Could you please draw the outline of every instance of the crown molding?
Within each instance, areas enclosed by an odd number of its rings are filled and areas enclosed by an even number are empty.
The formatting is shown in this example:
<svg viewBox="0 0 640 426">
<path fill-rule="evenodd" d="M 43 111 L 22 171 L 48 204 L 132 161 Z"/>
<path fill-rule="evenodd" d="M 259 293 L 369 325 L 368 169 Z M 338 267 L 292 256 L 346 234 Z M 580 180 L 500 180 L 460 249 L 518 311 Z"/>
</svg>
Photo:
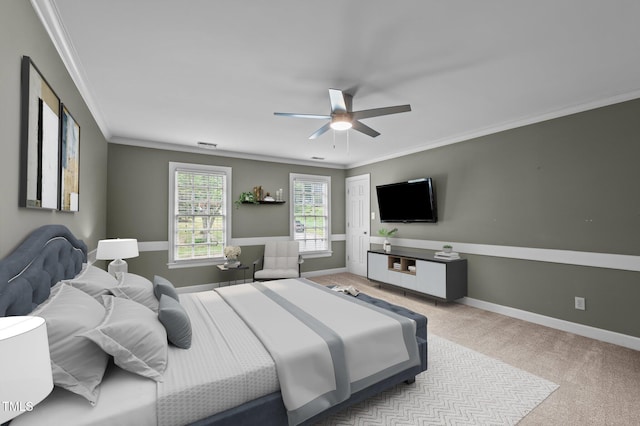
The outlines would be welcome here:
<svg viewBox="0 0 640 426">
<path fill-rule="evenodd" d="M 76 51 L 65 28 L 54 0 L 31 0 L 31 4 L 53 43 L 69 74 L 76 86 L 106 140 L 108 140 L 112 137 L 109 127 L 90 91 L 86 76 Z"/>
<path fill-rule="evenodd" d="M 202 154 L 225 157 L 245 159 L 259 161 L 299 165 L 333 169 L 345 169 L 346 167 L 340 164 L 315 162 L 306 160 L 299 160 L 291 158 L 262 155 L 214 149 L 203 148 L 195 146 L 135 139 L 131 138 L 116 137 L 112 137 L 109 143 L 155 149 Z"/>
<path fill-rule="evenodd" d="M 388 155 L 365 161 L 347 164 L 347 169 L 368 165 L 437 148 L 501 132 L 579 113 L 624 102 L 640 98 L 640 90 L 637 90 L 620 94 L 575 105 L 572 105 L 549 112 L 506 122 L 492 126 L 449 137 L 438 139 L 426 144 L 421 145 L 414 148 L 401 151 Z"/>
</svg>

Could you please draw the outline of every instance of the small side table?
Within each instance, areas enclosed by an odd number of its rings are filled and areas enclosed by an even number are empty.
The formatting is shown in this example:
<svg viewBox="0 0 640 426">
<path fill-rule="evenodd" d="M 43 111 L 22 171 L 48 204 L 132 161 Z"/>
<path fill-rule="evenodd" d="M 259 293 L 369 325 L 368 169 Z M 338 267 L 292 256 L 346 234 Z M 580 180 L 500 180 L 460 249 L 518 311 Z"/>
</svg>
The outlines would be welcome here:
<svg viewBox="0 0 640 426">
<path fill-rule="evenodd" d="M 225 273 L 226 276 L 230 272 L 241 270 L 243 271 L 243 279 L 242 283 L 246 282 L 246 271 L 249 270 L 249 266 L 241 264 L 239 266 L 230 268 L 227 267 L 223 264 L 216 264 L 217 268 L 221 271 Z M 233 284 L 233 285 L 237 284 L 237 273 L 232 276 L 234 277 Z M 231 284 L 231 280 L 230 280 L 228 280 L 230 286 Z"/>
</svg>

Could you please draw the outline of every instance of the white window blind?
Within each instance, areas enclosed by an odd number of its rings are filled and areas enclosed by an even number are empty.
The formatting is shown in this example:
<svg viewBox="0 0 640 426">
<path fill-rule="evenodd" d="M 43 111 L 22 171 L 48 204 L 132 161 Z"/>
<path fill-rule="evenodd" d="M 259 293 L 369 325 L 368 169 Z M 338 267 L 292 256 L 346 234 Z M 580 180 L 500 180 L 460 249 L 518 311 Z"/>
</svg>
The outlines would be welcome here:
<svg viewBox="0 0 640 426">
<path fill-rule="evenodd" d="M 330 176 L 323 176 L 291 174 L 290 178 L 292 231 L 293 238 L 300 243 L 300 253 L 317 253 L 328 252 L 330 248 L 330 189 L 331 185 Z"/>
<path fill-rule="evenodd" d="M 229 209 L 229 193 L 231 173 L 231 168 L 177 163 L 170 163 L 170 173 L 173 189 L 170 204 L 170 263 L 195 263 L 220 259 L 224 259 L 224 248 L 228 239 L 230 226 Z"/>
</svg>

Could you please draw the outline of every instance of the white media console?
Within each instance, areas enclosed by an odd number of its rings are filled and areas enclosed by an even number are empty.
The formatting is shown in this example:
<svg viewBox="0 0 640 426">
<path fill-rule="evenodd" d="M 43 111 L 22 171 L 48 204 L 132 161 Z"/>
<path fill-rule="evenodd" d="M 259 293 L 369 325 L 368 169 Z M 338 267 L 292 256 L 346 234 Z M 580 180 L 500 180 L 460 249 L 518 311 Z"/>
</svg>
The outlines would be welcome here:
<svg viewBox="0 0 640 426">
<path fill-rule="evenodd" d="M 368 266 L 367 275 L 369 279 L 396 286 L 414 292 L 431 296 L 439 300 L 450 301 L 458 299 L 467 295 L 467 259 L 445 260 L 435 259 L 431 253 L 415 250 L 394 249 L 388 253 L 381 250 L 368 250 Z"/>
</svg>

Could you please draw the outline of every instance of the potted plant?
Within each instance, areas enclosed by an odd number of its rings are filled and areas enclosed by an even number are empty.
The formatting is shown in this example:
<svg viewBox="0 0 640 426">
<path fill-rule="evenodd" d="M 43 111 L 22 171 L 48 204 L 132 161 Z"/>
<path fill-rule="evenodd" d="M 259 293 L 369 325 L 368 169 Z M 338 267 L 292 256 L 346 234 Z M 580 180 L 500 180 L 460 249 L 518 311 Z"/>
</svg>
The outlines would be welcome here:
<svg viewBox="0 0 640 426">
<path fill-rule="evenodd" d="M 242 203 L 249 203 L 258 204 L 258 203 L 253 193 L 254 192 L 242 192 L 234 203 L 237 209 Z"/>
<path fill-rule="evenodd" d="M 451 253 L 453 248 L 452 245 L 446 244 L 444 245 L 443 246 L 443 251 L 446 253 Z"/>
<path fill-rule="evenodd" d="M 385 228 L 381 228 L 378 232 L 378 234 L 386 238 L 385 239 L 383 244 L 383 248 L 386 253 L 389 253 L 391 249 L 391 245 L 389 241 L 388 242 L 388 238 L 390 238 L 398 232 L 398 228 L 394 228 L 390 230 L 388 230 Z"/>
</svg>

